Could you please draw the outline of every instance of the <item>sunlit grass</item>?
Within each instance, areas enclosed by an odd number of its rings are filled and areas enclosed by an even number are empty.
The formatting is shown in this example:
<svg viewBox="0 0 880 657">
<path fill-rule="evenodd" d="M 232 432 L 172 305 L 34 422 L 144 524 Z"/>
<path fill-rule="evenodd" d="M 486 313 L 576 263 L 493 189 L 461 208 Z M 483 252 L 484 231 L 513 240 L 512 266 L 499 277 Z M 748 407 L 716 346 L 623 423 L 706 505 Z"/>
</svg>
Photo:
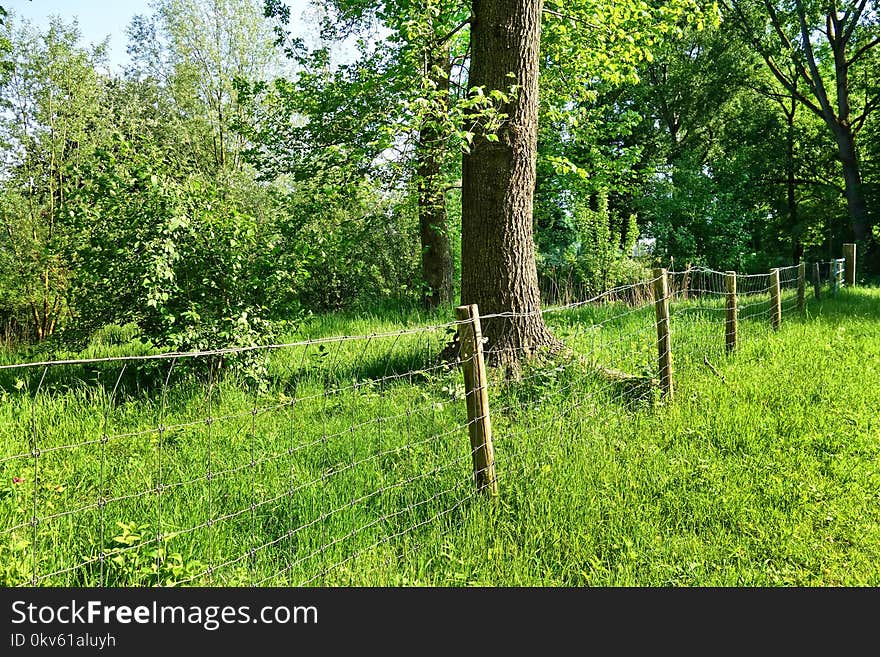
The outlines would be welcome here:
<svg viewBox="0 0 880 657">
<path fill-rule="evenodd" d="M 435 360 L 452 335 L 447 310 L 433 315 L 387 312 L 367 317 L 336 315 L 312 318 L 287 340 L 314 342 L 272 351 L 267 385 L 258 386 L 221 368 L 219 359 L 157 361 L 148 367 L 116 363 L 4 371 L 0 379 L 0 579 L 4 584 L 87 585 L 205 584 L 320 585 L 877 585 L 880 581 L 880 432 L 876 413 L 880 405 L 880 289 L 854 289 L 808 305 L 805 319 L 799 316 L 788 293 L 782 329 L 772 332 L 762 298 L 741 321 L 738 353 L 723 353 L 723 299 L 697 299 L 672 305 L 675 400 L 663 403 L 649 379 L 657 374 L 654 309 L 610 304 L 547 314 L 554 331 L 581 359 L 567 355 L 526 368 L 519 381 L 507 382 L 490 372 L 490 399 L 501 495 L 495 502 L 474 494 L 461 372 Z M 596 365 L 644 377 L 645 387 L 627 387 L 597 374 Z M 363 339 L 320 342 L 329 336 L 368 336 Z M 393 335 L 426 324 L 435 329 Z"/>
</svg>

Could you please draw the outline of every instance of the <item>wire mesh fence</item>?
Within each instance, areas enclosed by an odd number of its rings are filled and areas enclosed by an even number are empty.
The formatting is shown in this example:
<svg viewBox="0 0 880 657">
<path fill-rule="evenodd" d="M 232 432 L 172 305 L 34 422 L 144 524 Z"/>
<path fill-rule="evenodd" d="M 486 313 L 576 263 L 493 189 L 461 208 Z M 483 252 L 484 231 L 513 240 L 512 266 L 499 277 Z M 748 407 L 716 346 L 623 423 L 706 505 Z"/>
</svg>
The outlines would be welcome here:
<svg viewBox="0 0 880 657">
<path fill-rule="evenodd" d="M 375 559 L 389 556 L 382 548 L 388 536 L 403 534 L 434 516 L 450 510 L 473 493 L 466 476 L 471 453 L 459 438 L 469 419 L 455 409 L 459 386 L 456 365 L 433 360 L 456 327 L 451 324 L 381 335 L 320 338 L 254 352 L 269 361 L 270 380 L 256 383 L 236 373 L 223 375 L 238 350 L 141 358 L 41 363 L 0 370 L 16 394 L 5 400 L 0 468 L 12 483 L 0 536 L 8 553 L 6 580 L 34 585 L 211 584 L 301 583 L 338 580 L 343 559 L 356 551 Z"/>
<path fill-rule="evenodd" d="M 618 287 L 588 299 L 546 309 L 543 318 L 563 347 L 548 363 L 532 358 L 517 378 L 505 378 L 497 371 L 489 383 L 494 433 L 497 475 L 502 489 L 517 482 L 538 482 L 550 470 L 565 466 L 570 451 L 598 442 L 614 431 L 614 427 L 630 420 L 629 412 L 651 408 L 660 400 L 661 392 L 656 367 L 658 357 L 657 326 L 653 297 L 655 278 L 637 284 Z"/>
<path fill-rule="evenodd" d="M 669 272 L 673 322 L 675 327 L 673 351 L 678 355 L 678 370 L 690 375 L 696 369 L 705 368 L 714 371 L 714 364 L 735 349 L 737 344 L 764 339 L 769 328 L 776 326 L 785 317 L 796 317 L 802 312 L 805 290 L 805 267 L 796 265 L 775 269 L 768 273 L 748 274 L 725 272 L 698 267 Z"/>
<path fill-rule="evenodd" d="M 845 285 L 844 274 L 846 267 L 846 260 L 843 258 L 826 261 L 821 261 L 814 263 L 812 275 L 815 293 L 818 297 L 823 289 L 835 296 Z"/>
<path fill-rule="evenodd" d="M 479 324 L 472 319 L 366 335 L 313 337 L 292 343 L 197 352 L 36 362 L 0 366 L 0 560 L 4 585 L 49 586 L 260 586 L 388 584 L 403 563 L 417 560 L 425 541 L 435 541 L 486 505 L 477 483 L 488 467 L 499 484 L 537 482 L 541 471 L 587 440 L 600 440 L 634 413 L 653 408 L 663 398 L 662 363 L 675 354 L 674 372 L 687 377 L 724 357 L 732 274 L 700 268 L 656 274 L 653 278 L 539 311 L 558 342 L 541 357 L 529 358 L 514 376 L 492 367 L 478 388 L 468 389 L 462 370 L 485 358 L 491 363 L 503 349 L 533 353 L 525 347 L 489 347 L 477 355 L 462 349 L 461 337 Z M 735 275 L 740 341 L 767 338 L 777 297 L 783 317 L 799 312 L 804 270 L 795 266 L 778 270 L 778 296 L 774 296 L 775 274 Z M 475 394 L 485 394 L 491 410 L 478 410 L 470 403 Z M 489 466 L 478 458 L 494 435 Z M 473 442 L 475 424 L 487 431 L 483 444 Z M 663 319 L 657 302 L 666 302 L 671 309 Z M 482 319 L 520 318 L 510 313 Z M 664 321 L 672 340 L 662 341 Z M 248 374 L 256 362 L 262 376 Z"/>
</svg>

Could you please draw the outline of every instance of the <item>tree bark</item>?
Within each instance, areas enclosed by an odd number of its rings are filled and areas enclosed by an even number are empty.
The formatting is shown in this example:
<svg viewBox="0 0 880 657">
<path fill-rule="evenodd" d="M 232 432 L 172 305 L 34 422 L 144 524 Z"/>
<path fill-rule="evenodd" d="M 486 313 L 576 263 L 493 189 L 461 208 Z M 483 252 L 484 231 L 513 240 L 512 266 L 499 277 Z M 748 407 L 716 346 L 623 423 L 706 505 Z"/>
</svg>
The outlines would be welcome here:
<svg viewBox="0 0 880 657">
<path fill-rule="evenodd" d="M 829 116 L 829 119 L 836 118 L 835 125 L 831 125 L 838 147 L 838 156 L 842 165 L 847 202 L 853 235 L 857 241 L 866 240 L 870 235 L 870 228 L 855 139 L 855 133 L 852 126 L 849 77 L 851 65 L 848 61 L 847 51 L 848 41 L 844 34 L 839 33 L 840 26 L 835 15 L 829 14 L 827 22 L 828 36 L 834 58 L 837 108 L 837 117 Z"/>
<path fill-rule="evenodd" d="M 478 127 L 470 151 L 463 157 L 462 178 L 462 304 L 478 304 L 481 316 L 505 313 L 482 321 L 491 361 L 497 364 L 514 364 L 540 347 L 554 344 L 554 340 L 541 315 L 533 236 L 533 201 L 536 178 L 539 49 L 542 0 L 473 0 L 471 35 L 472 60 L 468 88 L 482 87 L 487 95 L 494 89 L 508 93 L 512 84 L 517 85 L 515 95 L 500 108 L 506 117 L 494 142 Z"/>
<path fill-rule="evenodd" d="M 787 120 L 786 148 L 787 203 L 789 219 L 789 229 L 793 234 L 792 256 L 794 264 L 799 264 L 804 250 L 800 237 L 802 232 L 798 224 L 798 205 L 796 191 L 795 123 L 798 105 L 796 97 L 792 96 L 790 106 L 782 102 L 782 107 Z"/>
<path fill-rule="evenodd" d="M 433 100 L 433 110 L 421 127 L 416 152 L 416 169 L 421 249 L 422 277 L 428 288 L 423 299 L 426 308 L 434 308 L 442 304 L 453 302 L 453 263 L 450 244 L 445 185 L 442 173 L 442 167 L 446 146 L 445 136 L 438 127 L 440 120 L 448 110 L 448 94 L 451 71 L 448 44 L 428 53 L 426 74 L 434 77 L 435 93 Z"/>
<path fill-rule="evenodd" d="M 838 147 L 838 157 L 841 162 L 845 186 L 845 192 L 853 236 L 858 241 L 863 241 L 868 239 L 870 235 L 870 225 L 867 213 L 867 207 L 864 192 L 854 136 L 848 125 L 839 123 L 834 126 L 834 132 Z"/>
</svg>

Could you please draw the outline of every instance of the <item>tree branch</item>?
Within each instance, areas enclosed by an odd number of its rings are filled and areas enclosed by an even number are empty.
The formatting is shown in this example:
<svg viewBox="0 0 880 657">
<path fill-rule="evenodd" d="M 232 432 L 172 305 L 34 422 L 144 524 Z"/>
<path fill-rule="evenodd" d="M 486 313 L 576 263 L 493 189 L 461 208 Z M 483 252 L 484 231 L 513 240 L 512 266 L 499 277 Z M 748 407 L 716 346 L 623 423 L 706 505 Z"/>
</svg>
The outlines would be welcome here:
<svg viewBox="0 0 880 657">
<path fill-rule="evenodd" d="M 851 66 L 859 59 L 871 49 L 879 44 L 880 44 L 880 36 L 878 36 L 857 50 L 850 59 L 846 61 L 846 66 L 849 67 Z"/>
<path fill-rule="evenodd" d="M 805 13 L 802 0 L 796 0 L 797 13 L 799 19 L 804 52 L 807 58 L 808 65 L 811 73 L 814 78 L 813 90 L 820 105 L 827 114 L 824 118 L 829 124 L 835 121 L 835 116 L 829 102 L 828 95 L 821 77 L 810 40 L 809 29 L 806 23 Z"/>
<path fill-rule="evenodd" d="M 816 115 L 824 120 L 826 119 L 825 115 L 821 107 L 817 105 L 799 91 L 795 79 L 788 79 L 769 54 L 761 54 L 773 74 L 782 85 L 786 89 L 795 97 Z M 811 81 L 807 80 L 809 86 L 814 89 Z"/>
<path fill-rule="evenodd" d="M 772 24 L 784 47 L 793 53 L 796 49 L 782 28 L 782 23 L 774 5 L 768 0 L 764 0 L 764 4 L 770 16 Z M 791 57 L 797 74 L 804 79 L 810 89 L 818 99 L 820 94 L 816 84 L 810 74 L 806 71 L 801 63 L 797 61 L 797 58 Z M 805 48 L 810 44 L 807 40 Z M 819 84 L 822 84 L 820 79 Z"/>
<path fill-rule="evenodd" d="M 469 17 L 460 22 L 456 27 L 443 36 L 435 40 L 435 45 L 443 45 L 448 41 L 467 25 L 468 25 L 472 22 L 473 16 L 469 16 Z"/>
<path fill-rule="evenodd" d="M 840 30 L 840 23 L 834 10 L 834 6 L 832 6 L 826 15 L 826 28 L 825 35 L 832 47 L 834 46 L 835 40 L 839 42 L 841 37 Z"/>
<path fill-rule="evenodd" d="M 745 87 L 758 94 L 775 100 L 781 103 L 782 101 L 791 99 L 791 94 L 774 91 L 769 85 L 758 85 L 749 83 L 745 83 Z"/>
<path fill-rule="evenodd" d="M 844 28 L 843 42 L 848 42 L 858 24 L 867 4 L 867 0 L 861 0 L 856 8 L 855 12 L 851 17 L 848 9 L 844 16 L 843 22 L 846 26 L 847 21 L 849 21 L 848 25 Z"/>
<path fill-rule="evenodd" d="M 852 123 L 852 131 L 854 135 L 859 132 L 863 126 L 868 116 L 875 110 L 880 107 L 880 94 L 866 101 L 863 111 Z"/>
<path fill-rule="evenodd" d="M 555 10 L 543 7 L 542 12 L 564 19 L 569 20 L 577 24 L 586 26 L 598 30 L 602 30 L 607 32 L 611 32 L 606 27 L 600 26 L 585 20 L 570 15 L 564 14 Z"/>
<path fill-rule="evenodd" d="M 808 98 L 799 92 L 795 83 L 795 78 L 790 79 L 773 60 L 772 56 L 764 47 L 756 36 L 747 18 L 735 0 L 729 4 L 726 0 L 721 0 L 721 3 L 729 13 L 734 14 L 739 18 L 737 25 L 741 33 L 752 45 L 765 62 L 771 72 L 781 85 L 817 116 L 825 121 L 825 116 L 820 108 Z M 812 90 L 813 84 L 804 70 L 802 75 Z M 803 67 L 796 67 L 800 73 Z"/>
<path fill-rule="evenodd" d="M 775 7 L 771 4 L 769 0 L 764 0 L 764 4 L 770 16 L 772 25 L 783 44 L 788 50 L 793 51 L 794 47 L 790 40 L 782 28 L 781 22 L 775 10 Z"/>
</svg>

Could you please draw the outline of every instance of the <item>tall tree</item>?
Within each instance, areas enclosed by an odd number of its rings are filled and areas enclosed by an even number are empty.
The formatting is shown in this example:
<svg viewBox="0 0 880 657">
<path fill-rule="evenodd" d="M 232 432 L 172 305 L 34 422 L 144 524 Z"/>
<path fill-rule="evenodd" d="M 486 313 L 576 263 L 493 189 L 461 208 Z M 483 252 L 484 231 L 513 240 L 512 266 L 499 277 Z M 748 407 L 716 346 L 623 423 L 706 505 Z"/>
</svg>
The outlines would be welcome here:
<svg viewBox="0 0 880 657">
<path fill-rule="evenodd" d="M 237 100 L 234 85 L 235 79 L 261 80 L 272 76 L 279 61 L 272 45 L 273 38 L 269 23 L 263 18 L 260 0 L 153 0 L 154 15 L 150 16 L 136 16 L 129 27 L 130 44 L 129 51 L 133 61 L 128 74 L 139 79 L 154 79 L 173 92 L 175 104 L 191 116 L 190 132 L 194 132 L 200 122 L 209 139 L 209 161 L 214 169 L 239 169 L 242 163 L 241 154 L 246 145 L 240 132 L 234 131 L 231 126 L 244 120 L 242 106 Z"/>
<path fill-rule="evenodd" d="M 500 110 L 507 118 L 497 131 L 478 130 L 468 153 L 464 154 L 462 170 L 462 304 L 479 303 L 481 315 L 503 315 L 486 321 L 483 327 L 489 346 L 499 362 L 518 361 L 522 355 L 555 341 L 542 318 L 534 246 L 532 222 L 535 182 L 538 115 L 538 81 L 542 0 L 474 0 L 471 33 L 472 58 L 468 86 L 499 92 L 511 90 Z"/>
<path fill-rule="evenodd" d="M 40 341 L 52 335 L 62 314 L 68 310 L 70 263 L 64 255 L 68 238 L 63 210 L 68 195 L 81 184 L 80 167 L 84 154 L 104 130 L 103 119 L 98 103 L 104 85 L 96 69 L 103 56 L 103 45 L 89 51 L 78 46 L 80 34 L 76 25 L 53 19 L 45 32 L 39 33 L 27 24 L 17 29 L 11 22 L 6 24 L 4 37 L 11 45 L 10 72 L 0 91 L 0 102 L 5 110 L 0 113 L 0 140 L 4 145 L 2 156 L 4 194 L 0 198 L 0 268 L 16 273 L 7 280 L 5 292 L 27 306 L 34 337 Z"/>
<path fill-rule="evenodd" d="M 460 93 L 453 81 L 454 57 L 462 58 L 465 40 L 458 38 L 468 22 L 465 8 L 435 0 L 413 3 L 406 0 L 383 3 L 364 2 L 357 0 L 325 0 L 315 3 L 324 13 L 321 30 L 323 38 L 341 41 L 353 35 L 373 35 L 378 28 L 386 33 L 385 39 L 361 40 L 352 63 L 340 64 L 333 72 L 326 46 L 304 56 L 302 42 L 291 43 L 284 31 L 291 9 L 279 0 L 266 0 L 266 14 L 278 18 L 283 43 L 291 44 L 287 51 L 301 67 L 296 84 L 300 92 L 299 107 L 294 107 L 308 124 L 303 131 L 313 135 L 305 147 L 317 150 L 329 141 L 347 152 L 351 161 L 359 161 L 360 167 L 374 175 L 383 167 L 405 175 L 385 176 L 386 185 L 404 181 L 412 193 L 418 213 L 424 302 L 429 308 L 453 301 L 453 267 L 447 199 L 455 159 L 450 156 L 456 151 L 455 99 Z M 350 128 L 354 117 L 361 115 L 366 131 L 338 129 Z M 381 145 L 372 133 L 386 133 L 392 143 Z M 321 96 L 321 103 L 308 100 L 312 95 Z M 389 150 L 397 151 L 394 159 L 386 157 Z"/>
<path fill-rule="evenodd" d="M 564 7 L 545 8 L 542 0 L 472 0 L 471 55 L 468 87 L 498 100 L 502 121 L 476 129 L 470 150 L 464 155 L 462 174 L 462 303 L 479 303 L 482 314 L 497 315 L 486 322 L 484 332 L 499 361 L 515 360 L 555 341 L 542 320 L 533 235 L 533 216 L 538 118 L 539 65 L 552 63 L 549 88 L 556 92 L 551 102 L 558 115 L 584 96 L 597 81 L 628 79 L 639 59 L 651 57 L 650 48 L 656 35 L 689 18 L 700 20 L 698 4 L 682 0 L 667 3 L 578 1 Z M 541 50 L 542 14 L 554 19 L 550 48 Z"/>
<path fill-rule="evenodd" d="M 799 102 L 823 120 L 834 140 L 843 175 L 852 233 L 856 240 L 865 240 L 870 237 L 871 223 L 865 198 L 857 136 L 871 114 L 880 107 L 880 89 L 867 89 L 864 97 L 856 97 L 852 92 L 852 80 L 862 66 L 876 54 L 880 40 L 877 10 L 869 0 L 847 0 L 841 1 L 795 0 L 788 2 L 765 0 L 722 0 L 728 19 L 734 22 L 761 56 L 776 79 Z"/>
</svg>

